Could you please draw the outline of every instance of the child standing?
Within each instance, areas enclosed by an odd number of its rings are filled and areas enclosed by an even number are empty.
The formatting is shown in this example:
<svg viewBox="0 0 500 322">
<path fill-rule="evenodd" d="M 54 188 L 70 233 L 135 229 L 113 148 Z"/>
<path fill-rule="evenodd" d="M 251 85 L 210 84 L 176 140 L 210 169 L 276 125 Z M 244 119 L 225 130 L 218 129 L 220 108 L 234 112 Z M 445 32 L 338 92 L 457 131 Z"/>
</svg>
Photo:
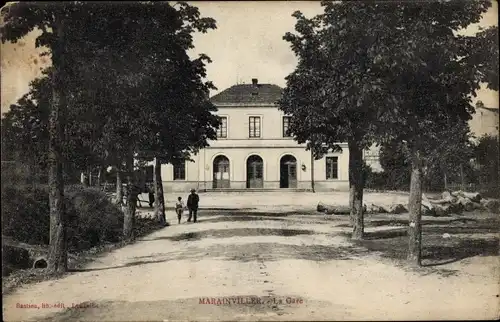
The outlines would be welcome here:
<svg viewBox="0 0 500 322">
<path fill-rule="evenodd" d="M 181 197 L 178 197 L 178 202 L 177 200 L 175 208 L 177 215 L 179 225 L 180 223 L 183 211 L 185 207 Z"/>
</svg>

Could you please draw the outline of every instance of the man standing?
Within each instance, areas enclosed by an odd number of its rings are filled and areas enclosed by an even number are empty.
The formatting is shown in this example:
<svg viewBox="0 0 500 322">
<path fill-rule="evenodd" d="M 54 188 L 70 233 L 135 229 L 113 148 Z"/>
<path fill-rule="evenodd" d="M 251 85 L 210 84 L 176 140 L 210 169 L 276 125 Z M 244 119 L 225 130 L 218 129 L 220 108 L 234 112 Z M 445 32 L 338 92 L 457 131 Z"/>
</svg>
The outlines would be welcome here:
<svg viewBox="0 0 500 322">
<path fill-rule="evenodd" d="M 190 222 L 192 217 L 193 215 L 194 217 L 194 223 L 198 222 L 197 221 L 197 213 L 199 201 L 199 197 L 196 193 L 195 189 L 191 189 L 191 193 L 188 198 L 187 202 L 187 206 L 189 210 L 189 216 L 187 221 Z"/>
</svg>

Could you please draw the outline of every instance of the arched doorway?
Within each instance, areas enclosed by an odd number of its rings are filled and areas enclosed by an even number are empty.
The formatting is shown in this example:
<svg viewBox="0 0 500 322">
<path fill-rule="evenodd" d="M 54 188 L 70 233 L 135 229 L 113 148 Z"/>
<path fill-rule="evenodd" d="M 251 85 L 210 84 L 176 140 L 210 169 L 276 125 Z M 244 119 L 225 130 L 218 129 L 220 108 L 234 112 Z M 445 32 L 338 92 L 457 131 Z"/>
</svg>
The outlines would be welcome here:
<svg viewBox="0 0 500 322">
<path fill-rule="evenodd" d="M 213 188 L 230 188 L 230 177 L 229 173 L 230 165 L 229 159 L 226 156 L 220 155 L 214 159 L 213 164 Z"/>
<path fill-rule="evenodd" d="M 246 188 L 263 188 L 263 161 L 261 157 L 257 155 L 251 155 L 247 160 L 247 177 Z"/>
<path fill-rule="evenodd" d="M 284 155 L 280 160 L 280 188 L 297 188 L 297 162 L 295 157 L 291 155 Z"/>
</svg>

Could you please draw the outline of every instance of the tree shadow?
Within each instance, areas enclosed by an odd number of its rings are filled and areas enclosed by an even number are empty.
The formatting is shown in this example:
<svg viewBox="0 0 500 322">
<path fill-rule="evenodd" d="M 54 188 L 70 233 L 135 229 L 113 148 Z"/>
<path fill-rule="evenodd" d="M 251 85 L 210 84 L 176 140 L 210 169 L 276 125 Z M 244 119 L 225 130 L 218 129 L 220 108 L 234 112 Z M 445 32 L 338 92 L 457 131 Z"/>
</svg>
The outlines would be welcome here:
<svg viewBox="0 0 500 322">
<path fill-rule="evenodd" d="M 263 220 L 280 221 L 284 221 L 287 219 L 283 218 L 264 216 L 259 216 L 255 215 L 249 216 L 235 215 L 231 215 L 233 216 L 224 216 L 208 218 L 204 218 L 199 220 L 201 222 L 208 222 L 212 223 L 221 222 L 239 222 L 256 221 Z"/>
<path fill-rule="evenodd" d="M 451 228 L 457 227 L 445 227 L 447 232 L 452 236 L 449 238 L 443 238 L 443 235 L 428 228 L 424 229 L 422 237 L 422 254 L 423 266 L 436 266 L 448 264 L 472 257 L 477 256 L 495 256 L 499 255 L 499 241 L 498 237 L 483 238 L 476 238 L 472 236 L 462 235 L 452 235 L 457 232 Z M 402 230 L 382 231 L 384 232 L 366 233 L 364 240 L 354 241 L 356 245 L 364 247 L 370 251 L 380 252 L 382 257 L 398 260 L 405 260 L 407 255 L 408 245 L 408 239 L 406 231 Z M 468 233 L 474 233 L 478 230 L 469 229 Z M 458 233 L 465 233 L 461 229 Z M 343 234 L 350 237 L 350 234 Z M 491 234 L 492 229 L 488 230 Z"/>
<path fill-rule="evenodd" d="M 193 232 L 184 233 L 172 236 L 164 236 L 148 239 L 141 239 L 144 241 L 166 240 L 173 241 L 200 240 L 204 238 L 224 238 L 237 237 L 260 236 L 282 236 L 287 237 L 301 235 L 310 235 L 316 232 L 308 230 L 288 229 L 255 228 L 236 228 L 234 229 L 215 229 Z"/>
<path fill-rule="evenodd" d="M 400 237 L 407 236 L 408 231 L 405 229 L 393 229 L 389 230 L 383 230 L 371 232 L 365 232 L 364 237 L 365 240 L 373 240 L 384 239 Z"/>
<path fill-rule="evenodd" d="M 429 226 L 429 225 L 442 226 L 448 226 L 451 224 L 461 223 L 464 224 L 471 224 L 478 223 L 480 220 L 473 218 L 451 218 L 447 220 L 423 219 L 422 221 L 422 225 Z M 407 227 L 409 222 L 408 219 L 374 219 L 365 221 L 365 227 L 395 226 L 402 226 Z M 350 227 L 349 223 L 338 224 L 337 227 Z M 440 216 L 435 218 L 441 218 Z"/>
<path fill-rule="evenodd" d="M 185 250 L 170 253 L 154 254 L 150 256 L 142 256 L 135 261 L 132 261 L 120 266 L 105 267 L 99 268 L 92 268 L 72 269 L 71 272 L 88 272 L 123 268 L 127 268 L 144 265 L 162 263 L 171 261 L 186 260 L 197 261 L 209 258 L 230 261 L 248 262 L 255 261 L 275 261 L 287 259 L 298 259 L 316 261 L 343 260 L 351 260 L 357 257 L 369 253 L 366 249 L 353 246 L 334 246 L 312 245 L 295 245 L 275 243 L 253 243 L 251 244 L 226 244 L 214 245 L 206 248 L 190 247 L 183 249 Z"/>
<path fill-rule="evenodd" d="M 407 230 L 405 229 L 386 229 L 388 230 L 383 230 L 371 232 L 364 232 L 362 241 L 379 240 L 386 239 L 390 239 L 394 238 L 407 236 Z M 340 235 L 347 238 L 351 238 L 351 232 L 339 232 L 339 236 Z"/>
<path fill-rule="evenodd" d="M 448 264 L 472 257 L 477 256 L 499 256 L 499 244 L 498 238 L 482 239 L 462 239 L 457 242 L 448 242 L 444 245 L 433 245 L 424 247 L 422 253 L 422 260 L 428 262 L 422 265 L 427 267 L 438 266 Z"/>
</svg>

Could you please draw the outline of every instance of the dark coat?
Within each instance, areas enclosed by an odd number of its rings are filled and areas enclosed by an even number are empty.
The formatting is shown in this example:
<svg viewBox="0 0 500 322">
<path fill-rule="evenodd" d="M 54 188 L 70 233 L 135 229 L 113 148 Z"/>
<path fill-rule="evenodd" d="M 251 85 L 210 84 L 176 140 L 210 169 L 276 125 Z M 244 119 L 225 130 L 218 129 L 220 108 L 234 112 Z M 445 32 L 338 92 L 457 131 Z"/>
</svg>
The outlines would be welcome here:
<svg viewBox="0 0 500 322">
<path fill-rule="evenodd" d="M 194 193 L 195 194 L 190 194 L 188 197 L 187 203 L 187 207 L 190 209 L 198 209 L 199 199 L 199 198 L 198 194 Z"/>
</svg>

